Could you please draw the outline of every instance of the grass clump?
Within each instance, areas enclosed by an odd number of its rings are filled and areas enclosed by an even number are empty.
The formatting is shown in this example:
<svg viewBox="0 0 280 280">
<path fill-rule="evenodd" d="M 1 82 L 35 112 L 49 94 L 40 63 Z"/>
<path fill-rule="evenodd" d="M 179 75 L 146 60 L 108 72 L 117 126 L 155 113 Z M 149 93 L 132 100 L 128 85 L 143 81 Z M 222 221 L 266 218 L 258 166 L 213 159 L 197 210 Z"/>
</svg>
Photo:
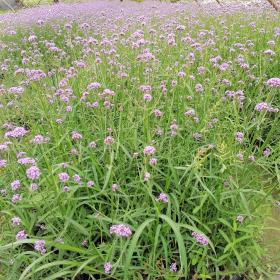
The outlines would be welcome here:
<svg viewBox="0 0 280 280">
<path fill-rule="evenodd" d="M 0 43 L 1 82 L 1 194 L 0 198 L 1 214 L 1 268 L 6 279 L 229 279 L 234 276 L 243 279 L 256 279 L 260 276 L 269 277 L 266 253 L 262 245 L 266 204 L 277 205 L 277 186 L 279 182 L 279 74 L 280 44 L 279 16 L 267 10 L 263 14 L 251 7 L 244 9 L 237 6 L 222 7 L 212 16 L 211 6 L 181 5 L 154 4 L 146 3 L 136 8 L 133 3 L 120 7 L 113 3 L 81 4 L 66 7 L 61 16 L 59 4 L 51 17 L 43 8 L 31 10 L 32 18 L 22 14 L 13 22 L 7 21 Z"/>
</svg>

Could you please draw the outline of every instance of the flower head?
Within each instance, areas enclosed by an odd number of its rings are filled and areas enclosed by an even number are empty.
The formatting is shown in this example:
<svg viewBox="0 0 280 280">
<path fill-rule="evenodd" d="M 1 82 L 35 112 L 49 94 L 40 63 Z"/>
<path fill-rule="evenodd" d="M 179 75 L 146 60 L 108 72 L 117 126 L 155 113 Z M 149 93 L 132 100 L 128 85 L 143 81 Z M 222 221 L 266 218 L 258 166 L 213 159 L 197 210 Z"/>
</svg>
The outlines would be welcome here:
<svg viewBox="0 0 280 280">
<path fill-rule="evenodd" d="M 25 231 L 23 230 L 21 231 L 19 231 L 16 235 L 16 239 L 17 241 L 26 239 L 27 237 L 27 235 Z"/>
<path fill-rule="evenodd" d="M 152 146 L 146 146 L 144 149 L 144 155 L 153 155 L 156 151 L 156 149 Z"/>
<path fill-rule="evenodd" d="M 115 235 L 121 237 L 128 237 L 132 235 L 132 233 L 131 229 L 127 226 L 123 224 L 116 224 L 118 225 L 114 225 L 110 227 L 110 233 L 111 235 Z"/>
<path fill-rule="evenodd" d="M 61 182 L 67 182 L 69 179 L 70 178 L 68 174 L 64 172 L 59 174 L 58 173 L 58 177 Z"/>
<path fill-rule="evenodd" d="M 26 170 L 26 174 L 28 178 L 29 179 L 34 181 L 35 180 L 39 178 L 41 174 L 40 169 L 38 167 L 34 166 L 31 167 Z"/>
<path fill-rule="evenodd" d="M 13 191 L 18 190 L 16 189 L 20 188 L 21 184 L 19 180 L 16 180 L 11 183 L 11 187 Z"/>
<path fill-rule="evenodd" d="M 193 232 L 192 235 L 196 240 L 197 242 L 204 246 L 207 246 L 209 242 L 205 235 L 201 234 L 197 232 Z"/>
<path fill-rule="evenodd" d="M 267 81 L 267 85 L 272 88 L 280 88 L 280 78 L 272 78 Z"/>
<path fill-rule="evenodd" d="M 163 202 L 164 203 L 168 203 L 168 196 L 164 193 L 160 193 L 157 199 L 157 201 Z"/>
<path fill-rule="evenodd" d="M 177 266 L 176 262 L 173 262 L 170 266 L 170 271 L 173 272 L 177 272 Z"/>
<path fill-rule="evenodd" d="M 113 144 L 114 142 L 114 138 L 111 136 L 107 136 L 104 140 L 104 144 L 108 146 Z"/>
<path fill-rule="evenodd" d="M 236 220 L 240 223 L 242 223 L 244 220 L 244 216 L 240 215 L 239 214 L 236 218 Z"/>
<path fill-rule="evenodd" d="M 21 223 L 21 219 L 18 217 L 16 216 L 11 219 L 13 227 L 14 226 L 19 226 Z"/>
<path fill-rule="evenodd" d="M 104 264 L 104 271 L 106 274 L 110 274 L 111 273 L 112 265 L 110 262 L 108 262 Z"/>
<path fill-rule="evenodd" d="M 42 255 L 46 253 L 45 242 L 44 240 L 37 240 L 36 242 L 35 240 L 34 247 L 35 251 L 36 251 L 42 254 Z"/>
<path fill-rule="evenodd" d="M 238 132 L 235 134 L 235 138 L 238 143 L 242 143 L 243 142 L 244 134 L 242 132 Z"/>
</svg>

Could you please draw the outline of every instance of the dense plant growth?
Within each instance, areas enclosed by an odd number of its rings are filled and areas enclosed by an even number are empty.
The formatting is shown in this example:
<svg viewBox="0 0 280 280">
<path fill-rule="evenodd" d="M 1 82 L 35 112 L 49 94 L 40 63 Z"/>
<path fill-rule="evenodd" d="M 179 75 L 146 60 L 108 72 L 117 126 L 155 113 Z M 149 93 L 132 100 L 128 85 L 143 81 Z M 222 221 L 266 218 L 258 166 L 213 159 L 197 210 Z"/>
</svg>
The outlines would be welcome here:
<svg viewBox="0 0 280 280">
<path fill-rule="evenodd" d="M 280 26 L 279 16 L 269 9 L 239 6 L 199 6 L 195 4 L 129 3 L 102 2 L 91 4 L 59 5 L 23 11 L 16 18 L 9 15 L 1 16 L 0 63 L 1 138 L 0 147 L 0 197 L 1 217 L 0 265 L 3 279 L 225 279 L 233 275 L 256 280 L 259 274 L 268 276 L 265 251 L 261 241 L 267 204 L 277 205 L 277 194 L 279 154 Z"/>
</svg>

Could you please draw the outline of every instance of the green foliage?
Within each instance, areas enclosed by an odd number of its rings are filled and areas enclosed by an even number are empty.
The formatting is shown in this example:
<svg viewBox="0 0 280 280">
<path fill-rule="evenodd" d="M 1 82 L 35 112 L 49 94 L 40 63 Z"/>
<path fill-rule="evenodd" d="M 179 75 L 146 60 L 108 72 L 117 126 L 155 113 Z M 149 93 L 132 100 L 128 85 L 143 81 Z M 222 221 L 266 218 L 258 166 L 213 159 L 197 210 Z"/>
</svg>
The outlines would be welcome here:
<svg viewBox="0 0 280 280">
<path fill-rule="evenodd" d="M 35 26 L 30 29 L 17 28 L 17 35 L 3 35 L 0 40 L 10 45 L 12 49 L 3 49 L 0 55 L 1 61 L 8 59 L 11 66 L 1 82 L 7 88 L 18 85 L 25 79 L 20 75 L 13 75 L 18 66 L 23 67 L 21 49 L 29 59 L 28 68 L 42 69 L 45 73 L 53 69 L 57 70 L 54 75 L 38 82 L 30 82 L 22 96 L 16 98 L 16 107 L 6 106 L 12 99 L 11 95 L 0 96 L 2 105 L 0 119 L 1 123 L 12 123 L 17 126 L 27 125 L 31 132 L 23 139 L 14 141 L 5 157 L 8 162 L 7 169 L 1 169 L 1 186 L 8 189 L 8 196 L 0 196 L 0 255 L 1 273 L 5 275 L 5 280 L 52 279 L 82 279 L 83 274 L 94 279 L 192 279 L 222 279 L 236 275 L 247 275 L 247 279 L 255 279 L 260 275 L 269 276 L 264 262 L 265 254 L 261 241 L 266 213 L 263 208 L 273 200 L 270 195 L 279 183 L 279 116 L 254 112 L 254 106 L 265 98 L 275 105 L 278 97 L 275 90 L 263 86 L 267 78 L 279 75 L 280 41 L 276 38 L 276 55 L 273 60 L 267 60 L 262 54 L 268 40 L 272 38 L 276 24 L 273 20 L 268 24 L 265 15 L 254 18 L 260 27 L 266 26 L 266 34 L 254 33 L 246 18 L 228 16 L 227 30 L 221 27 L 221 18 L 200 17 L 204 31 L 215 29 L 215 50 L 207 47 L 202 55 L 196 53 L 198 59 L 185 67 L 186 77 L 180 79 L 177 74 L 182 70 L 182 55 L 189 48 L 182 43 L 183 33 L 176 33 L 177 46 L 172 48 L 157 37 L 150 50 L 162 64 L 153 61 L 148 67 L 135 59 L 143 50 L 135 50 L 116 40 L 115 48 L 119 57 L 109 57 L 101 51 L 103 47 L 99 44 L 84 58 L 86 67 L 78 68 L 74 62 L 83 59 L 85 50 L 79 37 L 94 37 L 95 30 L 84 31 L 79 24 L 74 22 L 70 33 L 62 23 L 59 32 L 57 25 L 47 24 L 42 27 Z M 236 40 L 237 33 L 244 44 L 250 40 L 254 43 L 253 50 L 259 55 L 243 54 L 249 64 L 257 66 L 251 70 L 259 79 L 252 82 L 245 71 L 240 70 L 235 62 L 235 53 L 230 51 L 230 47 Z M 25 174 L 25 168 L 16 163 L 16 155 L 24 150 L 28 156 L 36 158 L 42 174 L 37 191 L 31 192 Z M 89 93 L 88 102 L 95 102 L 103 89 L 107 88 L 116 92 L 111 101 L 115 105 L 109 110 L 104 109 L 100 101 L 100 108 L 90 109 L 80 100 L 91 82 L 102 82 L 102 90 Z M 74 65 L 76 73 L 66 81 L 76 97 L 70 100 L 72 111 L 66 114 L 66 104 L 54 96 L 54 90 L 65 77 L 61 67 L 67 69 Z M 226 101 L 222 99 L 228 87 L 219 81 L 230 79 L 234 90 L 240 89 L 239 80 L 246 95 L 243 110 L 239 108 L 238 100 Z M 64 185 L 58 181 L 58 173 L 66 171 L 58 164 L 68 162 L 67 172 L 71 175 L 79 174 L 83 184 L 70 183 L 68 192 L 63 192 Z M 116 238 L 109 234 L 110 225 L 124 223 L 130 225 L 133 232 L 132 237 L 125 239 Z M 209 60 L 218 55 L 232 61 L 233 71 L 221 72 L 213 67 Z M 23 199 L 17 204 L 11 203 L 10 182 L 21 177 Z M 29 239 L 15 242 L 15 235 L 19 229 L 11 226 L 10 220 L 14 216 L 19 216 Z M 151 166 L 147 157 L 143 156 L 143 147 L 153 144 L 156 148 L 157 166 Z M 153 101 L 146 104 L 138 87 L 147 84 L 152 85 Z M 43 256 L 33 250 L 33 243 L 39 239 L 45 239 L 47 252 Z M 31 145 L 29 141 L 39 134 L 49 137 L 50 142 L 39 145 Z M 51 41 L 66 53 L 60 56 L 49 51 L 44 40 Z M 192 232 L 203 234 L 209 241 L 208 247 L 199 245 L 192 236 Z M 189 107 L 193 108 L 201 120 L 197 123 L 183 115 Z M 110 127 L 116 143 L 109 147 L 104 146 L 104 141 Z M 243 131 L 245 136 L 244 144 L 235 143 L 234 136 L 237 131 Z M 104 273 L 103 264 L 110 261 L 113 265 L 111 278 Z M 191 30 L 189 35 L 198 39 L 201 27 L 197 23 Z M 142 26 L 146 40 L 154 40 L 149 26 Z M 80 132 L 84 138 L 79 142 L 74 142 L 70 135 L 74 131 Z M 176 137 L 171 136 L 170 127 L 175 119 L 179 128 Z M 130 24 L 128 33 L 124 35 L 126 39 L 139 28 L 139 24 Z M 118 64 L 122 65 L 129 77 L 121 79 L 118 75 Z M 163 192 L 168 195 L 168 204 L 160 203 L 156 197 Z M 164 23 L 162 17 L 152 25 L 159 33 Z M 262 156 L 263 151 L 268 145 L 273 151 L 268 160 Z M 205 87 L 202 94 L 196 93 L 194 89 L 198 81 Z M 207 69 L 204 76 L 197 75 L 197 68 L 203 64 Z M 35 33 L 39 43 L 33 44 L 25 39 Z M 170 272 L 169 267 L 173 261 L 178 265 L 178 273 Z M 160 84 L 164 80 L 168 89 L 166 96 L 160 90 Z M 153 115 L 154 109 L 161 109 L 163 116 L 157 119 Z M 99 52 L 103 62 L 98 66 L 94 52 Z M 192 135 L 198 131 L 204 135 L 197 142 Z M 148 170 L 152 178 L 146 183 L 142 177 Z M 164 130 L 162 137 L 154 135 L 158 126 Z M 98 144 L 94 150 L 87 146 L 93 139 Z M 248 156 L 254 151 L 256 162 L 247 161 Z M 241 150 L 244 155 L 244 161 L 238 160 L 236 156 Z M 111 187 L 115 182 L 121 187 L 114 193 Z M 94 180 L 93 188 L 85 186 L 88 180 Z M 177 19 L 181 24 L 185 24 L 185 19 L 183 15 Z M 239 215 L 245 218 L 242 224 L 236 220 Z M 63 117 L 64 123 L 59 126 L 56 121 Z M 176 87 L 171 86 L 172 80 L 179 81 Z M 100 43 L 103 34 L 97 34 L 96 38 Z M 196 82 L 188 77 L 196 73 Z M 88 246 L 81 246 L 84 240 L 88 241 Z M 225 47 L 225 33 L 229 48 Z M 117 64 L 109 63 L 112 58 Z M 76 154 L 70 153 L 74 147 Z"/>
</svg>

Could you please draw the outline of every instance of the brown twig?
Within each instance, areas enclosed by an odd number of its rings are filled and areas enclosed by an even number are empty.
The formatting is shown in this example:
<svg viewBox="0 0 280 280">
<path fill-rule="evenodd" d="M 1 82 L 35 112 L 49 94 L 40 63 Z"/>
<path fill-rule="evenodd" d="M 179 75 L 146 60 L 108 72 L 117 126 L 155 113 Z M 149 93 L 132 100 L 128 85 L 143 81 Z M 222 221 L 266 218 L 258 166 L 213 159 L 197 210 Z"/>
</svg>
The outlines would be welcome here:
<svg viewBox="0 0 280 280">
<path fill-rule="evenodd" d="M 267 0 L 274 9 L 278 12 L 280 11 L 280 8 L 279 7 L 274 0 Z"/>
</svg>

